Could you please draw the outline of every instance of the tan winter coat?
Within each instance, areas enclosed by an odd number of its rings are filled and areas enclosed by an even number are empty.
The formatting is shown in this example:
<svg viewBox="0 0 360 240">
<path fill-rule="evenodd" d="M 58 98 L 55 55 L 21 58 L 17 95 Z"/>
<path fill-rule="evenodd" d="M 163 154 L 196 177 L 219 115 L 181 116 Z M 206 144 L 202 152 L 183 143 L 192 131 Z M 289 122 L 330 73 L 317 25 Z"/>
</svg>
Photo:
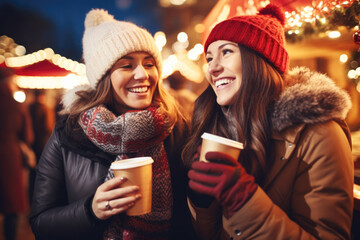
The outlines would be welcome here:
<svg viewBox="0 0 360 240">
<path fill-rule="evenodd" d="M 273 143 L 274 164 L 267 173 L 265 184 L 257 190 L 251 198 L 238 212 L 228 219 L 222 216 L 221 208 L 216 201 L 207 209 L 196 208 L 189 200 L 193 218 L 193 224 L 198 234 L 203 239 L 291 239 L 351 239 L 350 234 L 353 206 L 353 163 L 351 153 L 351 141 L 349 131 L 344 121 L 346 115 L 351 105 L 349 97 L 344 91 L 335 86 L 333 82 L 324 75 L 309 72 L 306 68 L 297 68 L 290 72 L 285 81 L 289 84 L 276 104 L 272 120 L 274 128 Z"/>
</svg>

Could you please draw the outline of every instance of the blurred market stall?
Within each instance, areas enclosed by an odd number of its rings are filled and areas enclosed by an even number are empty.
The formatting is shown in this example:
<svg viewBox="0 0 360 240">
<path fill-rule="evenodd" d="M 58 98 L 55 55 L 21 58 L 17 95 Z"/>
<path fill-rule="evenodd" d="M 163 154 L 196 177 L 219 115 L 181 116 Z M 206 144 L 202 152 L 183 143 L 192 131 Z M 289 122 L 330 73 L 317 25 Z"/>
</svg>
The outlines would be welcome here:
<svg viewBox="0 0 360 240">
<path fill-rule="evenodd" d="M 85 65 L 64 57 L 58 54 L 55 54 L 53 50 L 47 47 L 46 49 L 22 56 L 6 58 L 5 62 L 6 66 L 14 69 L 16 76 L 15 81 L 20 88 L 41 89 L 62 89 L 60 88 L 69 89 L 77 85 L 84 84 L 87 82 L 85 71 Z"/>
</svg>

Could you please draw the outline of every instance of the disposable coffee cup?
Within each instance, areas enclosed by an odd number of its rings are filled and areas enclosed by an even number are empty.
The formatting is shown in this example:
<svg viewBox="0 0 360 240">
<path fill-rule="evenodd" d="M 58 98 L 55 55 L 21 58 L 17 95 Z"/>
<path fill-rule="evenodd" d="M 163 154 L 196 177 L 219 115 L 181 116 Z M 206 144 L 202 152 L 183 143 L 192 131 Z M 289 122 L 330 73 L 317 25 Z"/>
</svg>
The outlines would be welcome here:
<svg viewBox="0 0 360 240">
<path fill-rule="evenodd" d="M 114 177 L 125 177 L 128 179 L 120 186 L 124 186 L 123 187 L 136 185 L 139 186 L 139 190 L 142 197 L 134 203 L 136 204 L 126 211 L 126 215 L 133 216 L 142 215 L 151 212 L 152 198 L 152 167 L 153 159 L 150 157 L 139 157 L 137 158 L 133 158 L 115 161 L 111 164 L 111 168 L 114 174 Z"/>
<path fill-rule="evenodd" d="M 229 139 L 215 135 L 208 133 L 203 133 L 202 137 L 201 135 L 202 141 L 200 157 L 200 161 L 208 162 L 205 158 L 206 153 L 209 152 L 216 151 L 228 154 L 236 159 L 238 159 L 241 149 L 243 149 L 243 143 L 239 142 Z"/>
</svg>

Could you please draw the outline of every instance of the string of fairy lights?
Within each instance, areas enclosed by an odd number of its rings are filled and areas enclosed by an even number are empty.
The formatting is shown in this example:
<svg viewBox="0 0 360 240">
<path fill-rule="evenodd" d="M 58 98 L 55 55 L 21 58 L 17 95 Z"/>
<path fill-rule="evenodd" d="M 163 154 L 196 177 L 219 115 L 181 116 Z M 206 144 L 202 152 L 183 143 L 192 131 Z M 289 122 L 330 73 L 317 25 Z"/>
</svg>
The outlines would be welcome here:
<svg viewBox="0 0 360 240">
<path fill-rule="evenodd" d="M 359 28 L 360 14 L 360 4 L 359 0 L 349 0 L 345 1 L 337 0 L 331 0 L 325 1 L 321 0 L 312 0 L 312 6 L 305 6 L 302 8 L 292 12 L 284 12 L 287 20 L 285 35 L 288 42 L 297 42 L 310 37 L 314 38 L 319 37 L 340 38 L 343 32 L 352 32 L 354 44 L 360 45 L 360 32 Z M 358 92 L 360 92 L 360 48 L 351 53 L 350 56 L 343 54 L 339 57 L 340 62 L 347 64 L 347 78 L 354 83 Z"/>
<path fill-rule="evenodd" d="M 360 4 L 358 0 L 336 1 L 314 1 L 312 6 L 307 6 L 292 12 L 285 12 L 285 14 L 287 21 L 285 34 L 288 42 L 295 42 L 307 37 L 317 35 L 326 35 L 331 38 L 337 38 L 341 36 L 341 32 L 339 31 L 339 27 L 344 27 L 349 30 L 358 30 L 360 9 Z"/>
</svg>

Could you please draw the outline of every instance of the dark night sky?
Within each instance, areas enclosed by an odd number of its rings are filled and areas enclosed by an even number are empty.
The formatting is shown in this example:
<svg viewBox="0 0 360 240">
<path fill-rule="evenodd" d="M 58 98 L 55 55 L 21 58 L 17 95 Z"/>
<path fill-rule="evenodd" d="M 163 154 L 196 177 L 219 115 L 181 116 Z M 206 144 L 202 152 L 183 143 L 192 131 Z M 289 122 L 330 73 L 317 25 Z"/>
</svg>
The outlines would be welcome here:
<svg viewBox="0 0 360 240">
<path fill-rule="evenodd" d="M 86 13 L 93 8 L 104 8 L 118 20 L 131 21 L 147 29 L 153 34 L 161 29 L 162 15 L 162 11 L 158 4 L 158 0 L 0 0 L 0 35 L 6 35 L 13 38 L 16 43 L 23 45 L 27 49 L 27 53 L 50 47 L 57 53 L 73 60 L 81 61 L 81 41 L 84 29 L 84 21 Z"/>
</svg>

